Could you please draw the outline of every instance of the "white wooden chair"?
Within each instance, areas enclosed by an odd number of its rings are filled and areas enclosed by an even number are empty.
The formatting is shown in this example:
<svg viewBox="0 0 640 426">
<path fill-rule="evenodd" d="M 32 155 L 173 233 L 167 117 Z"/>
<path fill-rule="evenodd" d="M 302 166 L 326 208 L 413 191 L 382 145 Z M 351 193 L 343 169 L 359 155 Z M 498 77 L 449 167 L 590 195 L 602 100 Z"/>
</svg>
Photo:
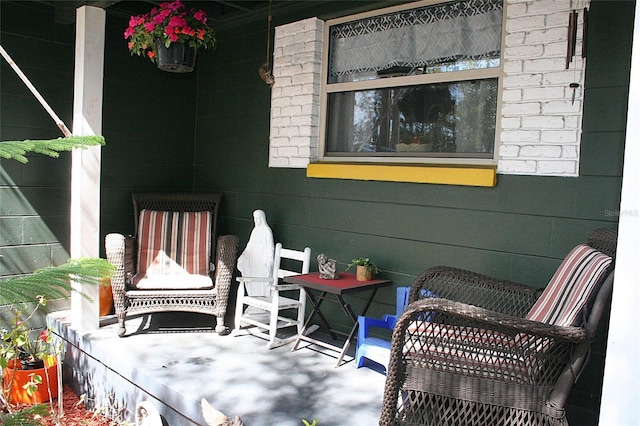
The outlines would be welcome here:
<svg viewBox="0 0 640 426">
<path fill-rule="evenodd" d="M 301 334 L 304 322 L 306 295 L 304 288 L 294 284 L 283 284 L 281 280 L 287 276 L 309 273 L 311 250 L 308 246 L 302 251 L 283 248 L 281 243 L 276 243 L 274 253 L 271 277 L 237 277 L 239 284 L 236 303 L 234 335 L 238 335 L 243 328 L 253 334 L 268 339 L 267 347 L 271 349 L 294 341 L 298 334 L 296 334 L 283 338 L 277 335 L 279 329 L 296 326 L 296 332 Z M 250 285 L 255 283 L 268 283 L 270 294 L 266 295 L 251 295 Z M 288 316 L 282 315 L 282 311 L 290 311 Z M 253 326 L 250 330 L 245 326 Z M 284 296 L 283 292 L 288 292 Z"/>
</svg>

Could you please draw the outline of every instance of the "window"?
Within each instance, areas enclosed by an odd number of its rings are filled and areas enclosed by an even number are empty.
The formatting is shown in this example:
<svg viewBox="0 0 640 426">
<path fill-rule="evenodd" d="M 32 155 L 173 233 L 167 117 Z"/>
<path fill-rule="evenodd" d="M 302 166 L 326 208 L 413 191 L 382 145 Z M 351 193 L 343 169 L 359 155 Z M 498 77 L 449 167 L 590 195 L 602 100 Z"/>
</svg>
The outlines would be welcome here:
<svg viewBox="0 0 640 426">
<path fill-rule="evenodd" d="M 464 0 L 444 3 L 422 2 L 406 6 L 328 21 L 325 33 L 325 54 L 322 98 L 321 159 L 331 161 L 490 164 L 495 163 L 498 98 L 500 85 L 503 9 L 502 0 Z"/>
</svg>

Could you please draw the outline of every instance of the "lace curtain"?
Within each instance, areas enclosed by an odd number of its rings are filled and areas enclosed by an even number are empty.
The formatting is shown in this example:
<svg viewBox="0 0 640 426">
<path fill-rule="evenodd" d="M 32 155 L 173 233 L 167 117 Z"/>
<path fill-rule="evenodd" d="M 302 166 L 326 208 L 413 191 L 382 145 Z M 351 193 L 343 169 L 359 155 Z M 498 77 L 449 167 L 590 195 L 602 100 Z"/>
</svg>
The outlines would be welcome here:
<svg viewBox="0 0 640 426">
<path fill-rule="evenodd" d="M 331 53 L 330 62 L 330 75 L 339 76 L 372 71 L 376 72 L 395 67 L 408 67 L 413 68 L 463 60 L 474 60 L 499 57 L 501 42 L 502 12 L 502 0 L 466 0 L 429 6 L 382 15 L 332 26 L 330 32 Z"/>
</svg>

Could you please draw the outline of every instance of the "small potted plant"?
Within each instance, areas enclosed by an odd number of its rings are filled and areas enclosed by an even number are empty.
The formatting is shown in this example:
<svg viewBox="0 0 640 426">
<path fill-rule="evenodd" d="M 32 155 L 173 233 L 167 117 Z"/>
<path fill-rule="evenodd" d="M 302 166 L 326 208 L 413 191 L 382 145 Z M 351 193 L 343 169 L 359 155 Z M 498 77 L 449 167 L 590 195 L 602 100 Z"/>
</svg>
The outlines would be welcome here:
<svg viewBox="0 0 640 426">
<path fill-rule="evenodd" d="M 367 281 L 371 279 L 373 273 L 378 274 L 380 271 L 376 265 L 368 258 L 361 257 L 353 259 L 347 266 L 347 272 L 352 266 L 356 266 L 356 276 L 357 280 L 362 281 Z"/>
<path fill-rule="evenodd" d="M 53 335 L 45 329 L 35 337 L 33 332 L 27 325 L 27 321 L 22 319 L 22 311 L 14 311 L 14 316 L 10 328 L 1 330 L 0 337 L 0 366 L 3 370 L 3 390 L 9 402 L 16 403 L 41 403 L 57 397 L 58 389 L 57 353 L 53 341 Z M 46 302 L 42 299 L 39 306 L 44 306 Z M 39 308 L 35 307 L 33 313 Z"/>
<path fill-rule="evenodd" d="M 124 38 L 129 40 L 128 47 L 132 54 L 144 56 L 157 63 L 159 69 L 171 72 L 189 72 L 193 69 L 198 48 L 213 48 L 216 43 L 215 31 L 207 23 L 208 19 L 205 11 L 186 8 L 181 0 L 176 0 L 169 2 L 164 2 L 147 13 L 130 17 L 128 28 L 124 31 Z"/>
</svg>

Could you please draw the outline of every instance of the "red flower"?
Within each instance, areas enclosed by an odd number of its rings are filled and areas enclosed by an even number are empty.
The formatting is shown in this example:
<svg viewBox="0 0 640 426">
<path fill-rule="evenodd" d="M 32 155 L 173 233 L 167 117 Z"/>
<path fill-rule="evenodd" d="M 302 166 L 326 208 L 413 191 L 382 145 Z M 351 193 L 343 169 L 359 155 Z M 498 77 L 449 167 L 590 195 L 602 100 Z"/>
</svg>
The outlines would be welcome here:
<svg viewBox="0 0 640 426">
<path fill-rule="evenodd" d="M 175 27 L 182 27 L 187 26 L 187 22 L 185 18 L 182 16 L 172 16 L 169 20 L 168 26 Z"/>
<path fill-rule="evenodd" d="M 171 11 L 167 10 L 162 10 L 161 12 L 153 17 L 153 22 L 158 25 L 162 24 L 166 18 L 170 15 Z"/>
<path fill-rule="evenodd" d="M 194 19 L 205 24 L 206 24 L 207 20 L 207 13 L 202 10 L 198 10 L 200 11 L 196 11 L 193 15 Z"/>
<path fill-rule="evenodd" d="M 181 0 L 176 0 L 173 2 L 165 2 L 160 4 L 160 8 L 163 9 L 168 9 L 172 11 L 175 11 L 181 8 L 184 8 L 184 5 L 183 5 Z"/>
<path fill-rule="evenodd" d="M 45 343 L 47 343 L 48 337 L 48 332 L 47 330 L 43 330 L 40 334 L 40 339 Z"/>
<path fill-rule="evenodd" d="M 145 15 L 141 15 L 137 16 L 132 16 L 129 21 L 129 26 L 132 27 L 138 26 L 138 25 L 142 24 L 145 20 Z"/>
<path fill-rule="evenodd" d="M 193 36 L 191 37 L 195 36 L 195 30 L 194 30 L 190 27 L 188 25 L 184 27 L 179 31 L 179 32 L 186 35 Z"/>
<path fill-rule="evenodd" d="M 168 27 L 164 29 L 164 34 L 168 37 L 171 42 L 175 42 L 178 41 L 178 35 L 179 29 L 175 27 Z"/>
<path fill-rule="evenodd" d="M 150 12 L 130 18 L 128 27 L 124 32 L 124 38 L 128 40 L 128 47 L 132 54 L 143 55 L 153 60 L 157 55 L 154 40 L 159 40 L 162 44 L 184 42 L 196 48 L 207 48 L 215 46 L 215 34 L 207 24 L 207 15 L 205 11 L 185 8 L 182 0 L 171 0 L 162 2 L 159 6 L 152 8 Z"/>
</svg>

